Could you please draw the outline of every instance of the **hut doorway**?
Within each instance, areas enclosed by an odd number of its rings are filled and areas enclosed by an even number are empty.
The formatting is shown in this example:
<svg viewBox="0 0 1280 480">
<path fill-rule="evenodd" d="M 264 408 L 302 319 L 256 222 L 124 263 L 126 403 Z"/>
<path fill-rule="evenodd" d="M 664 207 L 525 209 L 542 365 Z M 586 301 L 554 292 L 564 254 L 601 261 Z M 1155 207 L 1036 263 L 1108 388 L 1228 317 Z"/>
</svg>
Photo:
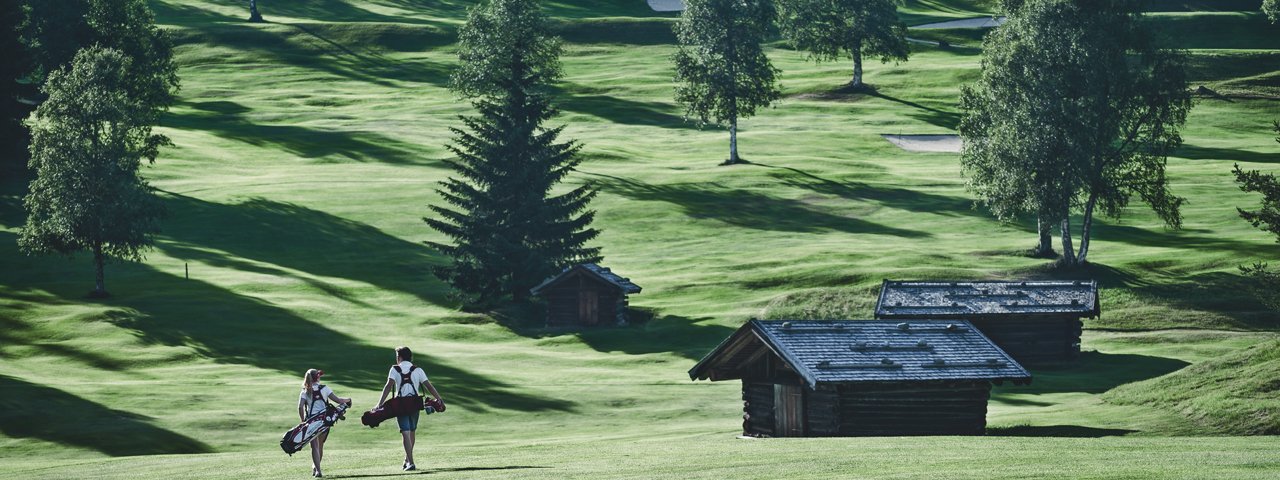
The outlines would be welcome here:
<svg viewBox="0 0 1280 480">
<path fill-rule="evenodd" d="M 599 305 L 598 292 L 594 290 L 586 289 L 579 291 L 579 316 L 586 325 L 595 325 L 599 323 Z"/>
<path fill-rule="evenodd" d="M 775 428 L 776 436 L 793 437 L 804 436 L 803 407 L 803 388 L 797 385 L 790 385 L 774 384 Z"/>
</svg>

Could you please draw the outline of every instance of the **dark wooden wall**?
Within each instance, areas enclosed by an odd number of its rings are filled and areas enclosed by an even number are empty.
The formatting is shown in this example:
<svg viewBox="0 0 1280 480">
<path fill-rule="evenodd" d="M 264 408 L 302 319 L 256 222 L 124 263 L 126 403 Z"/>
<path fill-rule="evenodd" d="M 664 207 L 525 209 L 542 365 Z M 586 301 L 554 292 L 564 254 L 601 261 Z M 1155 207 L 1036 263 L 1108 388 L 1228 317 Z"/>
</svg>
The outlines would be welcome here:
<svg viewBox="0 0 1280 480">
<path fill-rule="evenodd" d="M 804 436 L 816 437 L 831 436 L 960 435 L 984 435 L 986 425 L 986 416 L 991 384 L 984 381 L 969 382 L 907 382 L 888 384 L 847 384 L 836 386 L 821 385 L 816 389 L 804 389 Z M 743 380 L 744 434 L 760 436 L 782 436 L 775 429 L 774 383 Z"/>
<path fill-rule="evenodd" d="M 981 435 L 985 433 L 985 420 L 991 384 L 985 381 L 968 382 L 908 382 L 885 384 L 847 384 L 837 387 L 835 406 L 837 425 L 827 424 L 822 427 L 828 432 L 833 429 L 841 436 L 922 435 Z"/>
<path fill-rule="evenodd" d="M 1070 361 L 1078 358 L 1080 351 L 1080 340 L 1083 322 L 1075 316 L 1053 315 L 993 315 L 972 318 L 971 321 L 979 330 L 1018 362 L 1026 364 L 1040 364 Z"/>
<path fill-rule="evenodd" d="M 540 296 L 545 300 L 547 307 L 547 327 L 594 326 L 614 326 L 617 322 L 618 306 L 623 297 L 617 287 L 582 275 L 577 275 L 541 292 Z M 581 291 L 595 291 L 597 296 L 597 315 L 595 319 L 583 318 L 580 314 L 579 296 Z"/>
</svg>

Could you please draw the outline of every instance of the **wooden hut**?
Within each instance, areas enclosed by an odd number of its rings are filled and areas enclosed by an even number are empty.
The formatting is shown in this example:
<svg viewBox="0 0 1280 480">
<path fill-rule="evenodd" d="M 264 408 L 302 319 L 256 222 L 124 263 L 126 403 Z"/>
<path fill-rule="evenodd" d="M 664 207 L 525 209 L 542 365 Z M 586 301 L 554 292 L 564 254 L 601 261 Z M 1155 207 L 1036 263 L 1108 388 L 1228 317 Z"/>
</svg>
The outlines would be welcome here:
<svg viewBox="0 0 1280 480">
<path fill-rule="evenodd" d="M 744 405 L 744 435 L 755 436 L 982 435 L 985 431 L 985 416 L 992 383 L 1010 381 L 1019 384 L 1031 382 L 1030 374 L 967 322 L 931 320 L 889 321 L 769 321 L 751 320 L 689 370 L 693 380 L 741 380 Z"/>
<path fill-rule="evenodd" d="M 547 325 L 551 327 L 570 326 L 624 325 L 627 321 L 628 294 L 640 293 L 641 287 L 601 266 L 592 262 L 571 267 L 530 290 L 531 294 L 545 299 L 547 307 Z"/>
<path fill-rule="evenodd" d="M 880 319 L 928 318 L 950 320 L 966 319 L 971 322 L 1003 350 L 1022 363 L 1039 364 L 1074 360 L 1079 356 L 1082 318 L 1094 318 L 1100 315 L 1096 281 L 1011 281 L 943 282 L 887 281 L 883 283 L 875 315 Z"/>
</svg>

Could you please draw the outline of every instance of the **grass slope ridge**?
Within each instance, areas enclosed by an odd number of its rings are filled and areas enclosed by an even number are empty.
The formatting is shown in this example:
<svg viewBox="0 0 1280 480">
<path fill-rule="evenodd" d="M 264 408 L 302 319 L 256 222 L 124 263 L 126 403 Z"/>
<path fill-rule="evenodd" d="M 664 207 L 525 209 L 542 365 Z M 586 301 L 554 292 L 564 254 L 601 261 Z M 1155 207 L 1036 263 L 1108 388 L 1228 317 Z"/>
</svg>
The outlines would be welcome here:
<svg viewBox="0 0 1280 480">
<path fill-rule="evenodd" d="M 1226 434 L 1273 435 L 1280 434 L 1280 341 L 1271 341 L 1220 357 L 1202 362 L 1161 377 L 1121 386 L 1103 395 L 1105 401 L 1121 405 L 1141 405 L 1173 410 L 1204 426 L 1206 430 Z"/>
</svg>

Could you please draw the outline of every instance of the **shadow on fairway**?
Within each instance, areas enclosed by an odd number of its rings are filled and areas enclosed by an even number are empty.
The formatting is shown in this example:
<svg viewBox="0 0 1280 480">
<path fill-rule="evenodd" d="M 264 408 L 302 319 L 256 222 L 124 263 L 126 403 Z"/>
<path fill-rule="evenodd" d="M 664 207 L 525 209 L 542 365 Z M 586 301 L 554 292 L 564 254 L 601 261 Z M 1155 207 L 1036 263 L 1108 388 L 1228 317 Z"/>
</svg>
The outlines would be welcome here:
<svg viewBox="0 0 1280 480">
<path fill-rule="evenodd" d="M 1033 380 L 1030 385 L 1020 386 L 1005 385 L 997 388 L 998 393 L 1019 394 L 1039 394 L 1068 392 L 1101 393 L 1121 385 L 1164 375 L 1190 365 L 1186 361 L 1162 357 L 1132 354 L 1109 354 L 1092 351 L 1082 352 L 1077 362 L 1057 366 L 1029 367 Z"/>
<path fill-rule="evenodd" d="M 878 91 L 873 90 L 866 93 L 874 97 L 898 103 L 916 109 L 916 111 L 907 113 L 909 116 L 936 126 L 943 127 L 952 130 L 956 129 L 962 117 L 960 113 L 946 111 L 931 107 L 912 101 L 891 96 Z"/>
<path fill-rule="evenodd" d="M 1039 426 L 1020 425 L 1007 427 L 992 427 L 987 429 L 986 436 L 1031 437 L 1056 437 L 1079 438 L 1096 438 L 1112 436 L 1121 436 L 1137 432 L 1137 430 L 1091 427 L 1075 425 L 1057 425 Z"/>
<path fill-rule="evenodd" d="M 704 323 L 712 319 L 708 317 L 694 319 L 673 315 L 659 316 L 640 324 L 624 327 L 585 328 L 575 334 L 583 343 L 600 352 L 620 352 L 631 355 L 669 352 L 697 361 L 736 330 L 726 326 Z"/>
<path fill-rule="evenodd" d="M 950 216 L 968 216 L 994 219 L 991 215 L 974 207 L 974 201 L 967 198 L 932 194 L 908 188 L 900 188 L 888 186 L 876 186 L 855 182 L 839 182 L 818 176 L 793 167 L 784 167 L 753 163 L 753 165 L 779 170 L 769 174 L 784 184 L 791 187 L 808 190 L 819 194 L 835 196 L 852 201 L 868 201 L 878 203 L 886 207 L 916 212 Z M 788 171 L 795 175 L 789 174 L 780 171 Z"/>
<path fill-rule="evenodd" d="M 543 466 L 519 466 L 485 467 L 464 467 L 442 468 L 422 469 L 412 472 L 381 474 L 330 475 L 326 477 L 335 479 L 356 478 L 388 478 L 412 475 L 427 475 L 444 473 L 515 470 L 534 469 L 547 469 L 553 467 Z"/>
<path fill-rule="evenodd" d="M 175 30 L 172 35 L 176 46 L 186 45 L 224 47 L 236 51 L 236 55 L 222 60 L 226 65 L 284 65 L 318 72 L 349 80 L 369 83 L 386 87 L 404 87 L 399 82 L 426 83 L 442 87 L 448 84 L 448 66 L 422 58 L 403 60 L 385 56 L 381 51 L 423 51 L 432 47 L 450 44 L 456 40 L 455 25 L 429 23 L 425 25 L 381 24 L 367 24 L 353 30 L 349 24 L 289 24 L 279 23 L 251 24 L 246 22 L 207 24 L 198 29 Z"/>
<path fill-rule="evenodd" d="M 1280 319 L 1273 310 L 1259 301 L 1254 292 L 1256 283 L 1240 274 L 1220 271 L 1189 275 L 1178 272 L 1163 272 L 1154 265 L 1140 277 L 1132 272 L 1101 264 L 1092 264 L 1081 274 L 1096 279 L 1106 288 L 1124 288 L 1138 298 L 1165 304 L 1176 310 L 1191 310 L 1218 313 L 1230 318 L 1227 327 L 1250 329 L 1274 329 L 1280 326 Z M 1258 250 L 1246 248 L 1246 244 L 1203 237 L 1194 237 L 1185 241 L 1171 239 L 1169 244 L 1176 244 L 1183 248 L 1219 249 L 1238 253 L 1242 264 L 1256 258 Z"/>
<path fill-rule="evenodd" d="M 336 156 L 359 162 L 379 162 L 391 164 L 420 164 L 431 163 L 436 160 L 422 157 L 414 147 L 375 133 L 365 132 L 357 133 L 339 130 L 319 130 L 295 125 L 272 125 L 255 123 L 245 115 L 250 109 L 234 102 L 226 101 L 216 101 L 188 104 L 198 112 L 179 114 L 169 114 L 164 117 L 163 124 L 168 127 L 197 131 L 206 131 L 223 138 L 246 143 L 254 146 L 279 148 L 297 157 L 310 159 Z"/>
<path fill-rule="evenodd" d="M 372 307 L 348 291 L 311 276 L 341 278 L 370 284 L 382 289 L 405 292 L 437 305 L 452 305 L 447 298 L 447 287 L 431 275 L 430 268 L 446 261 L 426 245 L 395 237 L 369 225 L 298 205 L 257 198 L 236 204 L 215 203 L 168 192 L 163 198 L 171 215 L 166 220 L 163 236 L 170 241 L 159 242 L 158 247 L 173 257 L 216 266 L 297 279 L 330 295 L 361 306 Z M 298 275 L 284 269 L 306 272 L 312 276 Z"/>
<path fill-rule="evenodd" d="M 598 182 L 600 190 L 639 201 L 660 201 L 677 205 L 688 217 L 715 220 L 738 227 L 762 230 L 803 233 L 813 233 L 825 231 L 837 231 L 846 233 L 894 236 L 906 238 L 928 238 L 931 233 L 893 227 L 841 214 L 835 209 L 830 209 L 797 200 L 772 197 L 755 191 L 721 186 L 713 183 L 695 183 L 656 185 L 600 174 L 587 174 L 606 179 Z"/>
<path fill-rule="evenodd" d="M 1280 155 L 1272 153 L 1258 152 L 1228 148 L 1204 147 L 1192 145 L 1184 145 L 1174 152 L 1172 156 L 1196 160 L 1218 160 L 1236 162 L 1263 163 L 1271 164 L 1280 163 Z"/>
<path fill-rule="evenodd" d="M 326 370 L 331 381 L 342 386 L 378 391 L 384 384 L 393 358 L 392 345 L 375 347 L 258 298 L 233 292 L 203 281 L 166 273 L 142 263 L 113 263 L 107 268 L 108 287 L 114 297 L 93 303 L 108 308 L 100 320 L 128 330 L 144 343 L 190 348 L 200 356 L 219 363 L 244 364 L 297 376 L 310 367 Z M 448 394 L 449 404 L 471 410 L 504 409 L 523 411 L 572 410 L 572 401 L 537 397 L 518 392 L 515 386 L 455 366 L 432 356 L 419 354 L 417 361 Z M 61 297 L 61 301 L 78 303 L 92 284 L 92 272 L 83 256 L 76 261 L 45 257 L 26 259 L 29 268 L 42 272 L 44 281 L 32 286 Z M 15 234 L 0 231 L 0 259 L 18 255 Z M 88 357 L 68 350 L 74 359 L 109 369 L 129 359 Z M 14 273 L 0 273 L 0 283 L 31 285 L 28 281 L 19 282 Z M 21 330 L 5 323 L 6 334 L 25 341 Z M 66 349 L 57 346 L 48 353 L 57 354 Z"/>
<path fill-rule="evenodd" d="M 562 110 L 594 116 L 617 124 L 653 126 L 669 128 L 698 129 L 696 123 L 687 121 L 672 111 L 678 111 L 678 107 L 668 103 L 629 100 L 606 94 L 574 93 L 570 90 L 556 90 L 553 100 L 554 105 Z M 708 126 L 707 129 L 718 129 L 718 127 Z"/>
<path fill-rule="evenodd" d="M 148 417 L 124 411 L 116 410 L 60 390 L 0 375 L 0 432 L 11 438 L 32 438 L 59 444 L 91 449 L 113 456 L 208 453 L 213 449 L 198 440 L 152 425 Z M 52 378 L 67 378 L 66 387 L 74 387 L 74 375 L 56 375 Z"/>
</svg>

